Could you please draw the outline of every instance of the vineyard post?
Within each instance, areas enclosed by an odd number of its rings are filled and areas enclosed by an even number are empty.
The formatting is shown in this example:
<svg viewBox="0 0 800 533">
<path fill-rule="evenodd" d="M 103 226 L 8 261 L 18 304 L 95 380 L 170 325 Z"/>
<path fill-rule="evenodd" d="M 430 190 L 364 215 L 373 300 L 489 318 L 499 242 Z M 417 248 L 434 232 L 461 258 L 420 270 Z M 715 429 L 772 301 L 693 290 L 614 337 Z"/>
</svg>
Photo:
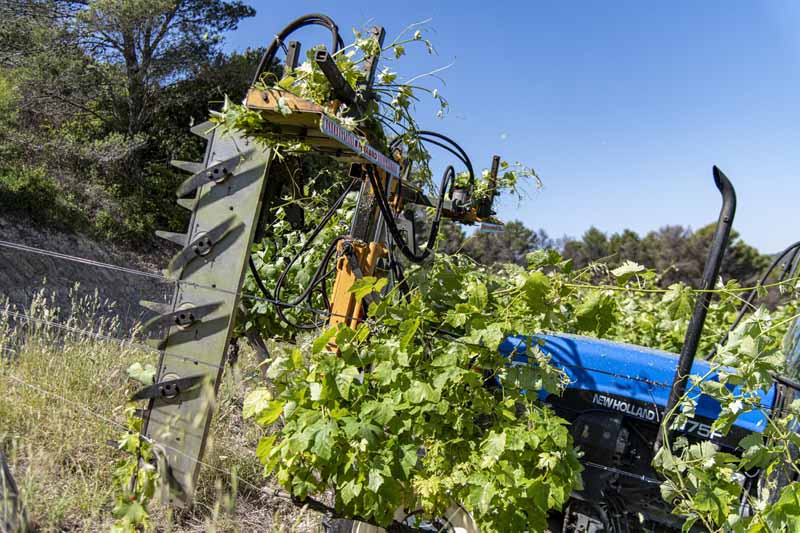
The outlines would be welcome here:
<svg viewBox="0 0 800 533">
<path fill-rule="evenodd" d="M 13 533 L 17 531 L 27 531 L 27 520 L 25 511 L 19 498 L 19 492 L 4 454 L 0 451 L 0 532 L 7 533 Z"/>
</svg>

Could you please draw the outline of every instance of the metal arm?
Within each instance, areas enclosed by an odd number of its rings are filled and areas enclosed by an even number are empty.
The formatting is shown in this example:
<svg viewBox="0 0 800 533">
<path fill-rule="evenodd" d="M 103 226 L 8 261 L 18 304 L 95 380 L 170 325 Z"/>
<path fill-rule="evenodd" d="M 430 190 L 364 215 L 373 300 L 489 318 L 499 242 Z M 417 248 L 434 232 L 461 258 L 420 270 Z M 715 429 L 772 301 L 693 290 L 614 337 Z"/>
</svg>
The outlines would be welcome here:
<svg viewBox="0 0 800 533">
<path fill-rule="evenodd" d="M 345 79 L 334 60 L 323 46 L 315 54 L 315 61 L 330 84 L 335 97 L 342 102 L 348 105 L 353 110 L 357 109 L 356 95 L 355 91 Z"/>
<path fill-rule="evenodd" d="M 170 263 L 170 273 L 183 283 L 177 284 L 171 303 L 142 302 L 143 306 L 159 314 L 146 325 L 158 333 L 166 326 L 166 333 L 153 343 L 168 354 L 175 353 L 192 357 L 191 361 L 175 357 L 161 357 L 154 385 L 136 395 L 135 399 L 148 400 L 143 432 L 155 442 L 155 450 L 163 458 L 167 468 L 163 473 L 171 490 L 161 497 L 180 507 L 191 501 L 205 446 L 216 392 L 224 365 L 252 240 L 259 217 L 262 195 L 272 157 L 271 152 L 239 136 L 223 136 L 207 122 L 191 130 L 209 141 L 204 163 L 191 167 L 199 171 L 180 187 L 181 196 L 192 196 L 178 201 L 193 211 L 187 234 L 161 234 L 165 238 L 184 246 Z M 179 168 L 190 168 L 187 164 L 178 163 Z M 227 172 L 215 172 L 223 167 Z"/>
</svg>

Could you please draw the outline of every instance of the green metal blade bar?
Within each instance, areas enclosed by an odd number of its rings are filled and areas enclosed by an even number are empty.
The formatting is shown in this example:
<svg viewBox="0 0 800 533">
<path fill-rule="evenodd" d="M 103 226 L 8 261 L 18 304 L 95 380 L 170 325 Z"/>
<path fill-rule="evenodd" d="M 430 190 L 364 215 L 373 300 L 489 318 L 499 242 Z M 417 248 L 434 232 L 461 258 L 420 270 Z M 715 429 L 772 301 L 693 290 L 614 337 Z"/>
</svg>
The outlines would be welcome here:
<svg viewBox="0 0 800 533">
<path fill-rule="evenodd" d="M 214 402 L 230 339 L 251 245 L 261 208 L 261 201 L 272 156 L 271 152 L 248 140 L 237 136 L 223 136 L 216 129 L 207 134 L 210 138 L 203 167 L 207 168 L 238 155 L 242 158 L 236 167 L 219 182 L 210 181 L 198 188 L 189 230 L 185 240 L 189 247 L 211 234 L 209 249 L 202 247 L 184 264 L 178 275 L 179 279 L 190 283 L 177 284 L 171 308 L 173 312 L 186 308 L 217 304 L 210 313 L 188 325 L 170 327 L 163 344 L 165 354 L 179 353 L 218 367 L 161 355 L 156 381 L 160 382 L 201 375 L 205 378 L 205 386 L 190 389 L 171 398 L 161 397 L 152 400 L 145 418 L 144 434 L 165 446 L 155 450 L 167 468 L 165 474 L 170 490 L 164 490 L 164 499 L 173 505 L 182 506 L 191 502 L 208 437 Z M 213 230 L 233 217 L 237 218 L 235 228 L 214 240 Z M 203 289 L 210 286 L 218 290 Z"/>
</svg>

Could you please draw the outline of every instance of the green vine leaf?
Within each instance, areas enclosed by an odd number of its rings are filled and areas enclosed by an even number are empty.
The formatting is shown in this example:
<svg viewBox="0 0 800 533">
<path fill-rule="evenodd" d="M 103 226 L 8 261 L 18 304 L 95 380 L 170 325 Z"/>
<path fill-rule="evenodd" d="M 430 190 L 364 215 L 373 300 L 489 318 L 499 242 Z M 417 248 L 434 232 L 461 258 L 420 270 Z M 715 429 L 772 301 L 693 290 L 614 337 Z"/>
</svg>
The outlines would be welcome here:
<svg viewBox="0 0 800 533">
<path fill-rule="evenodd" d="M 350 387 L 354 380 L 357 379 L 360 373 L 356 367 L 351 366 L 347 366 L 334 377 L 335 382 L 338 390 L 343 399 L 348 400 L 350 392 Z"/>
<path fill-rule="evenodd" d="M 577 307 L 575 315 L 579 331 L 601 335 L 605 334 L 616 322 L 615 314 L 617 307 L 616 302 L 611 296 L 600 291 L 595 291 L 590 294 L 588 298 Z"/>
<path fill-rule="evenodd" d="M 481 464 L 481 468 L 487 468 L 493 466 L 499 459 L 505 450 L 506 444 L 506 433 L 504 432 L 500 433 L 490 432 L 482 447 L 484 458 Z"/>
<path fill-rule="evenodd" d="M 140 383 L 145 386 L 152 385 L 155 381 L 155 376 L 157 372 L 156 368 L 151 364 L 148 363 L 143 366 L 141 363 L 137 362 L 129 366 L 126 372 L 129 378 Z"/>
<path fill-rule="evenodd" d="M 282 414 L 285 402 L 272 399 L 272 394 L 267 388 L 259 388 L 250 392 L 244 400 L 243 413 L 243 418 L 255 418 L 257 423 L 264 425 L 268 425 L 274 423 Z"/>
<path fill-rule="evenodd" d="M 618 267 L 610 271 L 612 275 L 616 277 L 619 284 L 623 284 L 636 274 L 644 271 L 645 267 L 632 261 L 627 260 Z"/>
<path fill-rule="evenodd" d="M 542 271 L 533 271 L 525 280 L 523 287 L 523 291 L 525 295 L 525 299 L 532 312 L 539 313 L 546 311 L 547 298 L 551 285 L 550 280 Z"/>
<path fill-rule="evenodd" d="M 377 278 L 370 276 L 366 276 L 355 281 L 349 292 L 353 293 L 358 300 L 361 300 L 368 295 L 374 293 L 379 293 L 385 287 L 388 282 L 387 278 Z"/>
</svg>

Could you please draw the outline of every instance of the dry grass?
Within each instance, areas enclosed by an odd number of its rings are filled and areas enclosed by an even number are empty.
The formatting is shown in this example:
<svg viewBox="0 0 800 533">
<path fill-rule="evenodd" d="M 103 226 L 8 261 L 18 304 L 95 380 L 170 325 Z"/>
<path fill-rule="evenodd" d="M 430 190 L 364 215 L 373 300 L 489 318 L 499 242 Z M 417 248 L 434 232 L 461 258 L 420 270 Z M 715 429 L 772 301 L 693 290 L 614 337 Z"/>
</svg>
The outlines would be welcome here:
<svg viewBox="0 0 800 533">
<path fill-rule="evenodd" d="M 99 340 L 40 325 L 10 321 L 0 316 L 0 392 L 0 449 L 8 458 L 34 529 L 40 531 L 107 531 L 112 521 L 111 512 L 115 495 L 111 480 L 114 463 L 124 457 L 110 442 L 118 439 L 123 429 L 113 424 L 124 422 L 123 408 L 136 385 L 128 381 L 125 369 L 134 362 L 156 364 L 156 354 L 109 341 Z M 150 511 L 159 531 L 187 532 L 224 531 L 321 531 L 319 517 L 252 487 L 268 486 L 254 451 L 262 430 L 240 417 L 245 392 L 261 380 L 253 354 L 243 348 L 238 368 L 226 369 L 204 463 L 193 509 L 176 511 L 155 506 Z M 95 298 L 76 298 L 67 312 L 53 309 L 46 295 L 38 294 L 25 314 L 95 333 L 118 333 L 118 323 L 106 317 L 107 304 Z"/>
</svg>

